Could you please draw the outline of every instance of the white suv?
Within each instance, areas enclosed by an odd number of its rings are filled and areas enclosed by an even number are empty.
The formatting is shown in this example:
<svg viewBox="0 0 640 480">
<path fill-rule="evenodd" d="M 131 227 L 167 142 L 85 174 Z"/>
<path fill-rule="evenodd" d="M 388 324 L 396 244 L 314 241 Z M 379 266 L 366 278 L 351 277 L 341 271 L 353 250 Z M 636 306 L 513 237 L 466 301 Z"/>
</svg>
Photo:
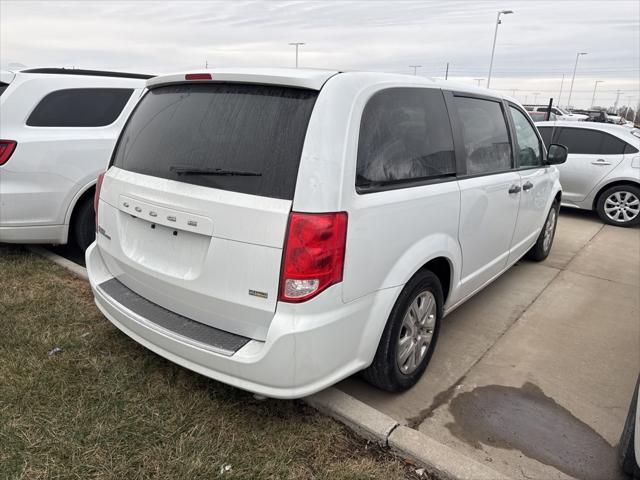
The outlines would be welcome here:
<svg viewBox="0 0 640 480">
<path fill-rule="evenodd" d="M 42 68 L 13 72 L 3 71 L 0 80 L 0 242 L 23 243 L 67 243 L 70 229 L 72 237 L 81 248 L 86 248 L 95 238 L 94 212 L 92 204 L 97 176 L 106 168 L 117 137 L 126 119 L 142 93 L 147 75 L 72 69 Z"/>
<path fill-rule="evenodd" d="M 97 239 L 86 252 L 86 263 L 97 306 L 113 324 L 138 342 L 170 360 L 206 376 L 268 397 L 293 398 L 311 394 L 361 370 L 371 383 L 393 392 L 411 387 L 420 378 L 432 354 L 442 318 L 505 271 L 528 251 L 535 260 L 546 258 L 552 245 L 561 193 L 557 169 L 549 164 L 563 161 L 567 149 L 554 145 L 548 156 L 534 126 L 521 106 L 489 91 L 394 74 L 269 69 L 265 70 L 219 70 L 157 77 L 147 82 L 148 90 L 128 120 L 97 194 Z"/>
</svg>

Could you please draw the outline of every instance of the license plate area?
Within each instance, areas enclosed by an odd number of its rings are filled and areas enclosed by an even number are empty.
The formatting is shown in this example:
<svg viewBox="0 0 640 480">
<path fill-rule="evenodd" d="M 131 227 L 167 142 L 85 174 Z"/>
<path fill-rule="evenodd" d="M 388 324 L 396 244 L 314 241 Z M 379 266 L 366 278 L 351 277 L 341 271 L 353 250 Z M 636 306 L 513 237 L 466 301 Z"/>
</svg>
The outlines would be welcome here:
<svg viewBox="0 0 640 480">
<path fill-rule="evenodd" d="M 201 273 L 211 241 L 210 236 L 162 225 L 118 210 L 118 217 L 120 244 L 123 252 L 129 260 L 149 270 L 173 277 L 188 280 L 197 278 Z"/>
</svg>

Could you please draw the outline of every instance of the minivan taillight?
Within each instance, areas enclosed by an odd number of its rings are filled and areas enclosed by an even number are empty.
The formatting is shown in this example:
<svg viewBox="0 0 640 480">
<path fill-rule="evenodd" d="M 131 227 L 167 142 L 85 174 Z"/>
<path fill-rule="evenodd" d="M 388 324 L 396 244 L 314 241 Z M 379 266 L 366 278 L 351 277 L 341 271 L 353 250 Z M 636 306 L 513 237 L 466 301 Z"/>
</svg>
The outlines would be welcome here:
<svg viewBox="0 0 640 480">
<path fill-rule="evenodd" d="M 288 228 L 284 246 L 283 263 L 281 272 L 279 300 L 286 302 L 300 302 L 305 301 L 315 296 L 330 286 L 342 281 L 346 240 L 347 222 L 347 212 L 323 213 L 302 213 L 290 212 Z"/>
<path fill-rule="evenodd" d="M 14 151 L 17 144 L 17 142 L 12 140 L 0 140 L 0 166 L 5 164 L 9 159 Z"/>
<path fill-rule="evenodd" d="M 97 178 L 94 200 L 95 222 L 95 227 L 97 233 L 98 231 L 98 211 L 99 199 L 102 185 L 106 172 L 101 172 Z"/>
</svg>

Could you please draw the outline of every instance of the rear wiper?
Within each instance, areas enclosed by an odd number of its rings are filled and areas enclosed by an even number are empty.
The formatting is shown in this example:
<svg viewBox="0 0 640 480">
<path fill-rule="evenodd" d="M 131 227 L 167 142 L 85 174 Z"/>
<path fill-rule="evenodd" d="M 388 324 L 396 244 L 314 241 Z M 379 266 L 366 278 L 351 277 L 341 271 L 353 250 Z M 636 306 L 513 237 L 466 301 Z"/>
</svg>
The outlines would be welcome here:
<svg viewBox="0 0 640 480">
<path fill-rule="evenodd" d="M 185 166 L 171 166 L 169 170 L 178 174 L 179 175 L 201 175 L 234 176 L 262 176 L 262 173 L 258 172 L 244 171 L 229 170 L 217 168 L 210 169 L 202 168 L 196 168 Z"/>
</svg>

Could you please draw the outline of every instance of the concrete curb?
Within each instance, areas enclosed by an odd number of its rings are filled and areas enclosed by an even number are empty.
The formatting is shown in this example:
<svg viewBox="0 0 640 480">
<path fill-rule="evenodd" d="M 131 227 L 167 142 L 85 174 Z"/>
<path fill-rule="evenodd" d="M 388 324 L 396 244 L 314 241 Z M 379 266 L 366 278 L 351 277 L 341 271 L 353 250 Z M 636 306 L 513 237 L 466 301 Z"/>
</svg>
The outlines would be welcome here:
<svg viewBox="0 0 640 480">
<path fill-rule="evenodd" d="M 88 281 L 88 277 L 87 272 L 85 268 L 57 254 L 38 246 L 31 246 L 27 247 L 30 251 L 46 258 L 68 270 L 72 273 L 78 277 Z"/>
<path fill-rule="evenodd" d="M 416 463 L 433 476 L 441 480 L 510 480 L 508 477 L 464 455 L 449 447 L 434 440 L 418 431 L 399 424 L 396 420 L 334 387 L 331 387 L 303 399 L 310 406 L 342 423 L 359 435 L 368 440 L 389 448 L 398 456 Z M 80 278 L 88 280 L 86 269 L 61 256 L 40 247 L 28 247 L 30 251 L 46 258 L 61 266 Z"/>
<path fill-rule="evenodd" d="M 304 399 L 309 405 L 343 423 L 358 434 L 385 447 L 389 447 L 394 453 L 402 458 L 410 460 L 423 467 L 430 474 L 441 480 L 506 480 L 510 478 L 470 458 L 414 429 L 401 425 L 391 417 L 371 407 L 334 387 L 325 390 Z"/>
</svg>

